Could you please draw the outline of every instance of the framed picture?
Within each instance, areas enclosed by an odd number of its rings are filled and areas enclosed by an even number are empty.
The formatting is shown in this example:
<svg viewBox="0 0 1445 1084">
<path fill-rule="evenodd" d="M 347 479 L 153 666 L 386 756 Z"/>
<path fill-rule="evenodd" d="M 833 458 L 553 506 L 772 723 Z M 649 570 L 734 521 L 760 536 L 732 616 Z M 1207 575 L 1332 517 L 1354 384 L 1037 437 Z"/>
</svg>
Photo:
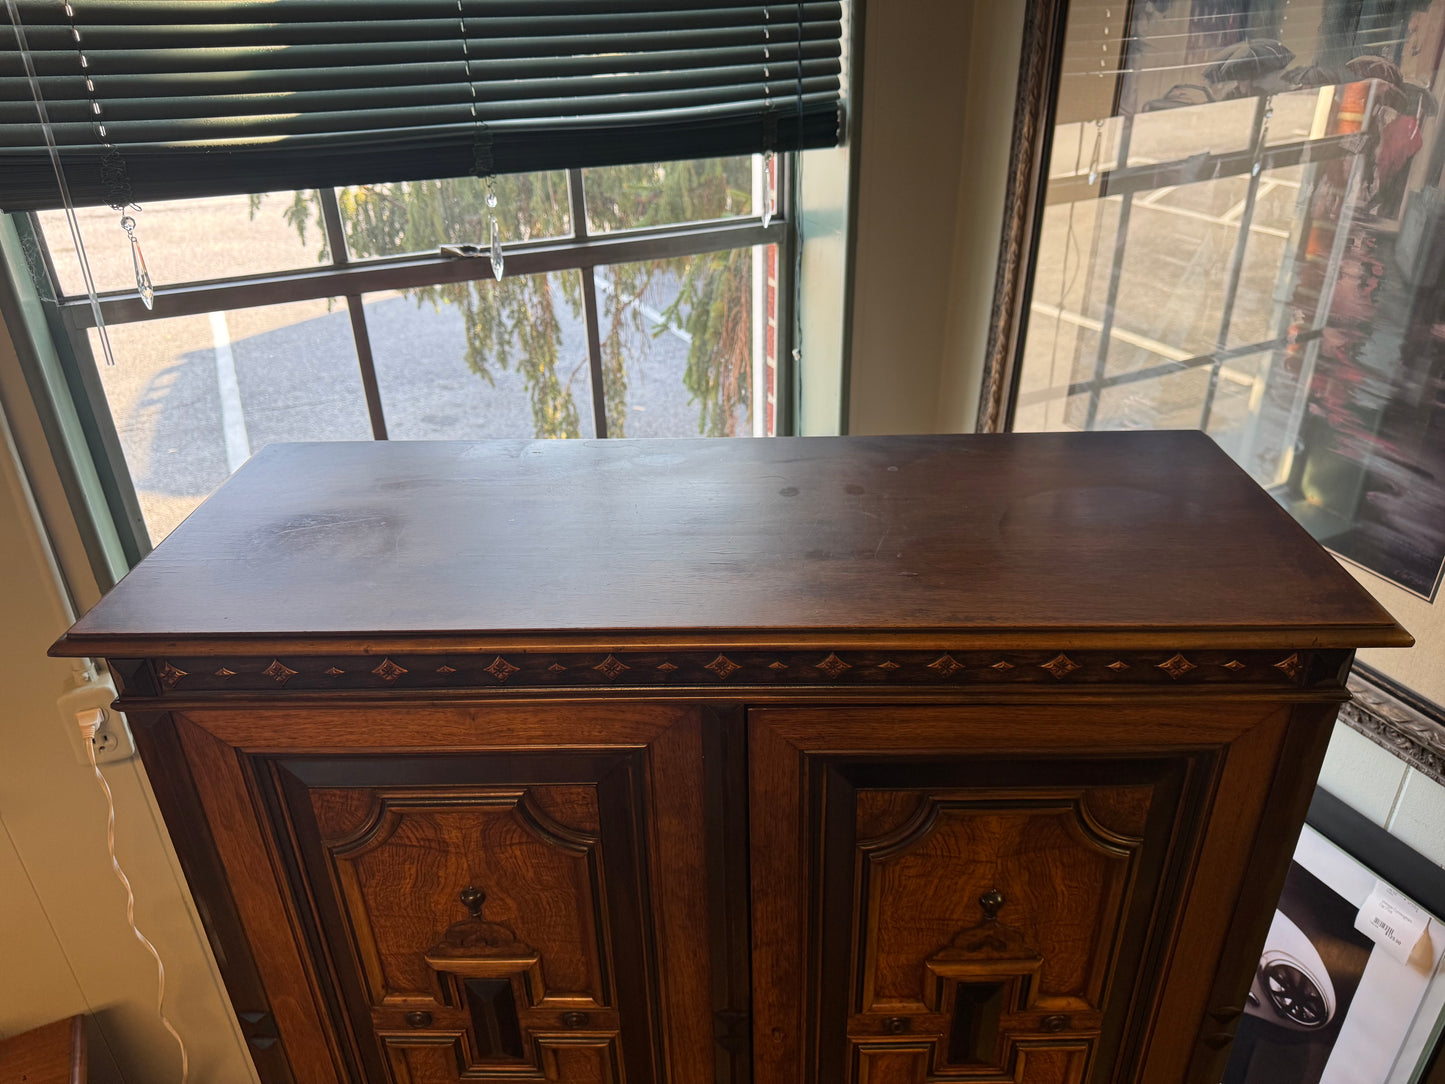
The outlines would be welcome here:
<svg viewBox="0 0 1445 1084">
<path fill-rule="evenodd" d="M 1445 930 L 1438 916 L 1445 912 L 1445 872 L 1324 790 L 1317 792 L 1295 853 L 1246 1005 L 1222 1084 L 1414 1084 L 1431 1071 L 1445 1017 Z"/>
<path fill-rule="evenodd" d="M 1355 0 L 1132 0 L 1120 4 L 1043 0 L 1028 5 L 989 346 L 977 425 L 981 432 L 1193 428 L 1207 432 L 1323 545 L 1353 564 L 1425 600 L 1434 600 L 1445 577 L 1445 117 L 1445 0 L 1380 3 Z"/>
</svg>

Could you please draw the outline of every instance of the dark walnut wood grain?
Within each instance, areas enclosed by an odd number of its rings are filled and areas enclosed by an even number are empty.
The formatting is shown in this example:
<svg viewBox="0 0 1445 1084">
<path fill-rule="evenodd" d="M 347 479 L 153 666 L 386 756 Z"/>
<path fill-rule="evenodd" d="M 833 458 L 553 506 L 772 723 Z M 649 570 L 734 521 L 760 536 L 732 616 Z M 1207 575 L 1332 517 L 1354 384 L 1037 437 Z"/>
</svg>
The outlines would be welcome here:
<svg viewBox="0 0 1445 1084">
<path fill-rule="evenodd" d="M 1114 647 L 1143 642 L 1172 647 L 1351 647 L 1407 641 L 1393 621 L 1207 437 L 1191 432 L 779 439 L 775 440 L 305 444 L 268 446 L 226 483 L 67 635 L 63 651 L 123 656 L 165 654 L 170 643 L 209 653 L 278 654 L 344 642 L 381 654 L 421 643 L 541 647 L 579 640 L 618 646 L 780 644 L 804 638 L 836 650 L 881 629 L 953 633 L 955 648 L 993 645 L 1004 633 L 1013 647 Z"/>
<path fill-rule="evenodd" d="M 1156 1015 L 1157 999 L 1168 989 L 1207 991 L 1214 966 L 1177 954 L 1201 945 L 1212 958 L 1227 936 L 1228 913 L 1190 922 L 1179 912 L 1203 842 L 1258 807 L 1270 785 L 1288 721 L 1288 711 L 1236 705 L 1216 718 L 1190 707 L 1034 709 L 1024 731 L 1016 708 L 763 708 L 750 712 L 753 836 L 754 938 L 769 949 L 754 962 L 754 1006 L 760 1079 L 787 1081 L 1061 1080 L 1086 1071 L 1094 1081 L 1174 1079 L 1155 1066 L 1188 1051 L 1197 1023 Z M 1232 901 L 1242 889 L 1243 862 L 1211 865 L 1207 895 Z M 1054 1065 L 1062 1042 L 1071 1050 L 1062 1078 L 1026 1068 L 1034 1052 L 1048 1050 Z M 1249 837 L 1235 835 L 1233 844 L 1247 853 Z"/>
<path fill-rule="evenodd" d="M 1357 646 L 1408 643 L 1408 634 L 1202 435 L 1158 433 L 998 437 L 277 446 L 261 451 L 54 647 L 57 654 L 106 653 L 264 1084 L 431 1084 L 539 1080 L 584 1084 L 1217 1084 Z"/>
</svg>

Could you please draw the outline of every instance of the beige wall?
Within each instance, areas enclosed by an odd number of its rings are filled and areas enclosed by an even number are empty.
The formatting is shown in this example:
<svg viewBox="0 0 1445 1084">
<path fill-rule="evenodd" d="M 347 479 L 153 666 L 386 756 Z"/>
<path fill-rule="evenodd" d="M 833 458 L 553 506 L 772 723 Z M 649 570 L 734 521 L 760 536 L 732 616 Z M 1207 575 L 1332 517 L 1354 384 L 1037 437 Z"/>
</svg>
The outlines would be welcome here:
<svg viewBox="0 0 1445 1084">
<path fill-rule="evenodd" d="M 62 725 L 54 702 L 72 681 L 71 661 L 46 659 L 45 650 L 72 620 L 48 542 L 41 533 L 28 478 L 20 469 L 5 411 L 0 410 L 0 670 L 0 944 L 0 1037 L 81 1011 L 94 1015 L 92 1080 L 156 1084 L 179 1080 L 179 1056 L 156 1016 L 156 968 L 125 922 L 125 894 L 111 871 L 106 846 L 106 807 L 101 791 Z M 234 1019 L 226 1007 L 215 966 L 138 760 L 128 760 L 104 769 L 115 796 L 117 852 L 135 888 L 137 925 L 154 941 L 167 967 L 167 1012 L 188 1043 L 193 1082 L 243 1082 L 256 1080 Z M 13 375 L 16 363 L 10 339 L 0 324 L 0 368 Z M 48 529 L 60 533 L 67 525 L 51 521 Z"/>
<path fill-rule="evenodd" d="M 968 431 L 973 428 L 1000 233 L 1024 6 L 972 0 L 908 0 L 898 3 L 875 0 L 867 7 L 856 228 L 848 431 L 856 434 Z"/>
<path fill-rule="evenodd" d="M 1388 649 L 1365 650 L 1359 653 L 1360 660 L 1408 686 L 1420 695 L 1438 704 L 1445 705 L 1445 591 L 1432 603 L 1403 590 L 1363 569 L 1347 564 L 1347 568 L 1416 639 L 1416 645 L 1408 650 Z"/>
</svg>

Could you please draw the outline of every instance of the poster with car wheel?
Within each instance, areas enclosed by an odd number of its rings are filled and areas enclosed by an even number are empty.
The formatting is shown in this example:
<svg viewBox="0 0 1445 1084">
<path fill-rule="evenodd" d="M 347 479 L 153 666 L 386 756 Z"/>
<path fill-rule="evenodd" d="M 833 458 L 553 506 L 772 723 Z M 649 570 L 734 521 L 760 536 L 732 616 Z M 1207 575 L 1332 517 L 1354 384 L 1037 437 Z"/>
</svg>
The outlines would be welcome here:
<svg viewBox="0 0 1445 1084">
<path fill-rule="evenodd" d="M 1306 826 L 1296 850 L 1249 993 L 1223 1084 L 1412 1084 L 1423 1056 L 1421 1034 L 1432 1034 L 1445 981 L 1440 975 L 1445 938 L 1439 919 L 1313 829 Z"/>
</svg>

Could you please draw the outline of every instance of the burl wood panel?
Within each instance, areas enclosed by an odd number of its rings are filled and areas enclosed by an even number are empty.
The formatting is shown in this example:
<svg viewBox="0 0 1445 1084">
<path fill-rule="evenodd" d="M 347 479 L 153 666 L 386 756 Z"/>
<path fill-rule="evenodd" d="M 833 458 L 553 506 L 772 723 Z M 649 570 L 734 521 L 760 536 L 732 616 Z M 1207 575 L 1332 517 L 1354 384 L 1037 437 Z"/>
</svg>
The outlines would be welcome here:
<svg viewBox="0 0 1445 1084">
<path fill-rule="evenodd" d="M 699 709 L 684 705 L 500 703 L 437 708 L 201 712 L 180 722 L 198 787 L 223 823 L 215 844 L 230 868 L 252 867 L 267 852 L 279 882 L 244 877 L 230 885 L 250 937 L 270 950 L 256 959 L 288 1049 L 307 1050 L 329 1039 L 338 1043 L 336 1077 L 373 1082 L 550 1079 L 636 1084 L 685 1078 L 713 1060 L 711 924 L 703 800 L 705 782 Z M 287 1011 L 301 989 L 292 960 L 314 967 L 304 993 L 330 1017 L 328 1026 Z M 248 733 L 284 734 L 292 750 L 245 751 Z M 331 747 L 340 731 L 367 735 L 368 754 L 340 755 Z M 488 752 L 458 750 L 481 736 L 498 747 Z M 558 746 L 562 716 L 572 748 Z"/>
<path fill-rule="evenodd" d="M 1193 1049 L 1204 1012 L 1152 1020 L 1166 986 L 1208 995 L 1231 916 L 1199 913 L 1203 898 L 1233 902 L 1241 887 L 1253 820 L 1259 817 L 1286 728 L 1287 710 L 1245 703 L 1221 712 L 1206 705 L 1134 707 L 770 708 L 750 711 L 757 1084 L 959 1081 L 1063 1084 L 1166 1080 L 1142 1064 L 1150 1043 Z M 1203 856 L 1204 872 L 1191 888 L 1191 866 Z"/>
<path fill-rule="evenodd" d="M 662 1079 L 661 1034 L 655 1031 L 652 1006 L 658 1004 L 657 942 L 646 856 L 646 772 L 639 751 L 579 752 L 409 758 L 288 758 L 275 765 L 319 922 L 336 961 L 339 999 L 347 1002 L 361 1060 L 433 1082 L 440 1066 L 449 1066 L 446 1080 L 507 1080 L 544 1073 L 550 1057 L 589 1065 L 599 1049 L 609 1051 L 595 1073 L 616 1062 L 619 1081 L 645 1082 Z M 549 1046 L 570 1033 L 587 1034 L 589 1045 L 549 1055 Z M 437 1057 L 441 1037 L 452 1039 L 450 1060 Z M 367 1030 L 384 1053 L 378 1060 Z M 361 786 L 335 786 L 350 778 Z"/>
<path fill-rule="evenodd" d="M 852 1011 L 868 1013 L 927 1012 L 927 959 L 981 919 L 979 897 L 997 888 L 1005 898 L 999 913 L 1042 953 L 1043 963 L 1031 1000 L 1043 1011 L 1099 1011 L 1114 938 L 1141 847 L 1153 788 L 1023 788 L 1016 790 L 913 790 L 916 811 L 890 832 L 869 832 L 876 798 L 894 799 L 899 791 L 857 790 L 857 849 L 862 992 Z M 1106 829 L 1089 811 L 1090 802 L 1099 795 L 1136 797 L 1138 812 L 1122 831 Z"/>
<path fill-rule="evenodd" d="M 469 915 L 458 894 L 471 885 L 486 893 L 482 911 L 487 920 L 505 927 L 542 956 L 542 989 L 533 992 L 538 1006 L 558 1001 L 570 1007 L 595 1008 L 612 1003 L 612 993 L 605 979 L 597 799 L 593 788 L 567 786 L 454 788 L 435 791 L 319 788 L 309 795 L 326 854 L 361 958 L 367 991 L 374 1006 L 430 1001 L 436 994 L 436 971 L 423 958 L 450 925 Z"/>
</svg>

